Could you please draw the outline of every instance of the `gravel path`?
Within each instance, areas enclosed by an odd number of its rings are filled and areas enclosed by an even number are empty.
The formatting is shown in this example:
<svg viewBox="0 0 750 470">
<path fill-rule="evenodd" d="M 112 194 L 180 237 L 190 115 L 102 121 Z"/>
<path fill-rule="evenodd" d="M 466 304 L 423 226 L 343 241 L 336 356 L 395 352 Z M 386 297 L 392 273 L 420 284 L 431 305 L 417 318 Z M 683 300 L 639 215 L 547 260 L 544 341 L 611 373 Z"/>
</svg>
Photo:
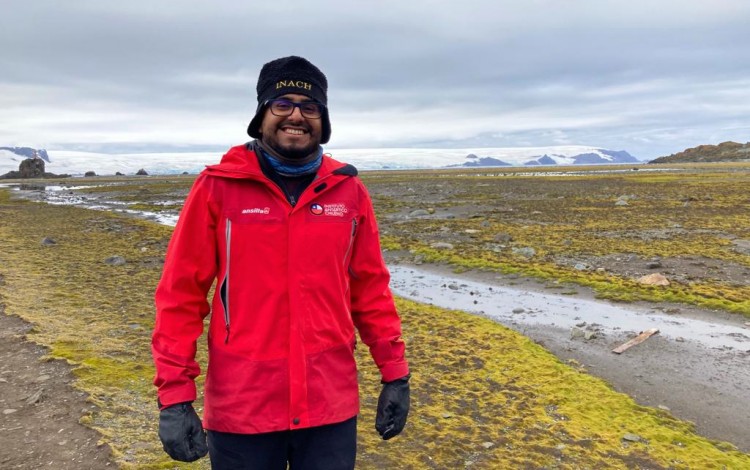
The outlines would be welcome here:
<svg viewBox="0 0 750 470">
<path fill-rule="evenodd" d="M 111 461 L 108 446 L 98 446 L 100 435 L 95 431 L 79 424 L 79 419 L 92 409 L 92 405 L 86 402 L 86 395 L 72 388 L 70 384 L 73 378 L 69 366 L 62 361 L 42 361 L 47 352 L 44 348 L 24 340 L 24 336 L 32 326 L 15 316 L 6 315 L 0 304 L 0 412 L 2 416 L 0 423 L 0 469 L 79 469 L 96 470 L 116 467 Z"/>
</svg>

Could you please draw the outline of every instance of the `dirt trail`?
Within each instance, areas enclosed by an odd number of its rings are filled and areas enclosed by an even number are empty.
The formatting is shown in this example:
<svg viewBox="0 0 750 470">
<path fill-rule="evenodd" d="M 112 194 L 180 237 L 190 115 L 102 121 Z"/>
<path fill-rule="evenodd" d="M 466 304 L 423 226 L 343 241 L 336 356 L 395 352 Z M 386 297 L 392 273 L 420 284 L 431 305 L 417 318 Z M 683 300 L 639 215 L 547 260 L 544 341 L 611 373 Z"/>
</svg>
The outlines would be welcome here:
<svg viewBox="0 0 750 470">
<path fill-rule="evenodd" d="M 32 327 L 18 317 L 5 314 L 4 308 L 0 303 L 0 412 L 2 416 L 0 423 L 0 469 L 83 469 L 96 470 L 116 467 L 111 461 L 109 447 L 97 445 L 101 436 L 95 431 L 79 424 L 79 418 L 91 411 L 92 405 L 86 402 L 86 395 L 70 386 L 73 379 L 70 366 L 61 361 L 42 361 L 47 352 L 43 347 L 25 340 L 25 335 Z"/>
</svg>

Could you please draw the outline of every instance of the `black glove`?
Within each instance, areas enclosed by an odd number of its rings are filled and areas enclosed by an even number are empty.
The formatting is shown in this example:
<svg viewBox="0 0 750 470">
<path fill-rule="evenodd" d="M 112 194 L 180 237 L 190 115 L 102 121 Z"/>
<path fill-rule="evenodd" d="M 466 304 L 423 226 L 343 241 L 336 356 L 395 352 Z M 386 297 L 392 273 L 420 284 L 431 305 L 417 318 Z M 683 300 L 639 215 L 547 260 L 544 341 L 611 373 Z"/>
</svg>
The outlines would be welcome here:
<svg viewBox="0 0 750 470">
<path fill-rule="evenodd" d="M 409 382 L 410 374 L 404 377 L 391 382 L 384 383 L 378 402 L 375 427 L 383 440 L 387 440 L 399 434 L 405 426 L 410 406 L 410 393 Z"/>
<path fill-rule="evenodd" d="M 203 429 L 200 419 L 190 402 L 174 404 L 160 411 L 159 434 L 165 452 L 174 460 L 189 462 L 197 460 L 205 456 L 208 452 L 206 433 Z"/>
</svg>

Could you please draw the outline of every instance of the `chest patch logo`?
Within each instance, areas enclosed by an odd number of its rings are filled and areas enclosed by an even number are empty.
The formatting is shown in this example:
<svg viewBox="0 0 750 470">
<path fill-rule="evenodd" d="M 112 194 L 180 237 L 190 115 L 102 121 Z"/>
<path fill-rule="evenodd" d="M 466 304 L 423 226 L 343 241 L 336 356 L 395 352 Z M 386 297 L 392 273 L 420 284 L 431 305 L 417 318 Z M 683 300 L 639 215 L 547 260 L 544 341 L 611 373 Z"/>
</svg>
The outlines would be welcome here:
<svg viewBox="0 0 750 470">
<path fill-rule="evenodd" d="M 321 215 L 331 217 L 344 217 L 348 213 L 348 209 L 345 203 L 337 203 L 325 204 L 313 203 L 310 207 L 310 212 L 315 215 Z"/>
<path fill-rule="evenodd" d="M 314 215 L 319 215 L 323 214 L 323 206 L 317 203 L 313 203 L 310 207 L 310 212 Z"/>
<path fill-rule="evenodd" d="M 258 214 L 267 215 L 271 212 L 269 207 L 265 207 L 263 208 L 247 208 L 242 210 L 241 213 L 244 214 Z"/>
</svg>

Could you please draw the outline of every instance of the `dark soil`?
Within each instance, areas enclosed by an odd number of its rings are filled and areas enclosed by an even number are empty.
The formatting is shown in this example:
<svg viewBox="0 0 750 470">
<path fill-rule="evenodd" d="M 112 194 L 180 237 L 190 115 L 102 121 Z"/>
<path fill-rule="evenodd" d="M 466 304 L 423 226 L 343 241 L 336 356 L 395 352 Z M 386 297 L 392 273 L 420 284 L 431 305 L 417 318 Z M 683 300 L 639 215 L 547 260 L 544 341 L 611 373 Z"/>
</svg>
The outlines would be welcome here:
<svg viewBox="0 0 750 470">
<path fill-rule="evenodd" d="M 70 366 L 61 361 L 43 359 L 47 352 L 44 348 L 25 340 L 25 335 L 32 326 L 17 317 L 6 315 L 0 304 L 0 411 L 2 418 L 0 425 L 0 469 L 97 469 L 114 468 L 107 445 L 97 445 L 101 436 L 95 431 L 78 423 L 80 419 L 94 408 L 86 400 L 86 394 L 75 389 L 70 385 L 73 379 Z"/>
</svg>

